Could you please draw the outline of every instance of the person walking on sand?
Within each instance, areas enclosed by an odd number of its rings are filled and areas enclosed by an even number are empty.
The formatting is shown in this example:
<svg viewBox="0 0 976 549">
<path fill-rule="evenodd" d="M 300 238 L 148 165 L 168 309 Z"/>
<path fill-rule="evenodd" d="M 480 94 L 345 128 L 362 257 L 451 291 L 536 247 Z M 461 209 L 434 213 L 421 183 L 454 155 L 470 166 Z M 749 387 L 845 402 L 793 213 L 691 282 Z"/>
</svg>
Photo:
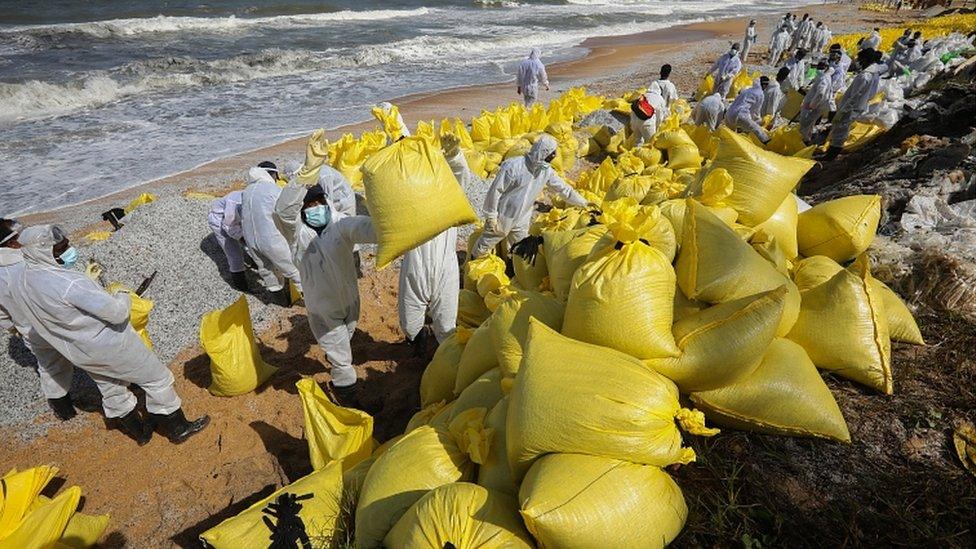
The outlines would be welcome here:
<svg viewBox="0 0 976 549">
<path fill-rule="evenodd" d="M 663 99 L 665 104 L 669 109 L 674 101 L 678 99 L 678 93 L 676 87 L 669 79 L 672 69 L 671 64 L 663 64 L 660 70 L 660 78 L 656 80 L 648 87 L 648 91 L 658 93 Z"/>
<path fill-rule="evenodd" d="M 503 241 L 509 246 L 527 237 L 535 201 L 544 190 L 560 196 L 571 206 L 586 207 L 588 202 L 555 172 L 550 163 L 557 155 L 557 142 L 551 135 L 542 134 L 526 155 L 511 158 L 503 162 L 486 195 L 483 208 L 485 219 L 484 229 L 471 251 L 472 258 L 482 257 Z"/>
<path fill-rule="evenodd" d="M 704 126 L 713 131 L 717 128 L 723 117 L 725 109 L 725 101 L 723 96 L 719 93 L 714 93 L 704 98 L 697 104 L 693 110 L 692 117 L 694 124 Z"/>
<path fill-rule="evenodd" d="M 289 244 L 276 225 L 274 219 L 274 208 L 281 191 L 276 182 L 278 169 L 268 161 L 250 169 L 248 173 L 248 184 L 242 195 L 242 225 L 244 237 L 266 288 L 274 297 L 276 302 L 283 306 L 291 306 L 290 292 L 282 277 L 291 281 L 299 292 L 303 290 L 299 272 L 292 260 Z"/>
<path fill-rule="evenodd" d="M 792 40 L 789 49 L 792 51 L 800 48 L 804 48 L 808 45 L 809 37 L 813 29 L 813 23 L 808 14 L 804 14 L 801 20 L 792 34 Z"/>
<path fill-rule="evenodd" d="M 208 426 L 209 415 L 189 422 L 183 413 L 181 400 L 174 388 L 174 378 L 171 372 L 145 344 L 129 322 L 131 300 L 127 292 L 109 293 L 83 273 L 71 269 L 77 258 L 77 253 L 62 230 L 53 224 L 26 228 L 20 236 L 25 266 L 12 279 L 12 293 L 16 307 L 25 314 L 32 330 L 70 362 L 89 373 L 102 395 L 102 404 L 105 415 L 140 445 L 147 443 L 156 429 L 177 445 Z M 130 384 L 138 385 L 144 392 L 148 418 L 143 419 L 137 408 L 137 398 L 129 389 Z"/>
<path fill-rule="evenodd" d="M 790 40 L 790 32 L 787 25 L 783 25 L 774 33 L 771 39 L 769 49 L 769 54 L 767 59 L 767 63 L 772 66 L 776 66 L 779 62 L 787 48 Z"/>
<path fill-rule="evenodd" d="M 521 62 L 518 67 L 516 80 L 517 84 L 517 93 L 523 96 L 524 105 L 528 108 L 537 101 L 540 85 L 545 87 L 546 92 L 550 90 L 550 86 L 546 69 L 540 58 L 541 54 L 539 49 L 533 48 L 526 59 Z"/>
<path fill-rule="evenodd" d="M 742 41 L 740 59 L 745 64 L 748 60 L 748 55 L 751 48 L 758 40 L 758 34 L 756 28 L 756 20 L 752 19 L 748 24 L 745 33 L 745 35 Z"/>
<path fill-rule="evenodd" d="M 813 34 L 811 42 L 811 51 L 814 56 L 819 59 L 822 55 L 823 51 L 826 47 L 832 36 L 831 31 L 821 22 L 817 22 Z"/>
<path fill-rule="evenodd" d="M 0 331 L 14 331 L 20 335 L 25 346 L 36 358 L 41 391 L 56 417 L 61 421 L 67 421 L 75 417 L 76 411 L 69 393 L 74 369 L 73 365 L 45 341 L 31 328 L 27 315 L 18 309 L 14 302 L 12 291 L 13 278 L 24 269 L 25 265 L 19 238 L 22 227 L 16 220 L 0 218 Z"/>
<path fill-rule="evenodd" d="M 724 99 L 729 93 L 734 77 L 741 71 L 742 66 L 742 62 L 739 56 L 740 43 L 732 43 L 728 52 L 724 54 L 714 63 L 709 72 L 712 76 L 714 80 L 714 91 L 720 93 Z"/>
</svg>

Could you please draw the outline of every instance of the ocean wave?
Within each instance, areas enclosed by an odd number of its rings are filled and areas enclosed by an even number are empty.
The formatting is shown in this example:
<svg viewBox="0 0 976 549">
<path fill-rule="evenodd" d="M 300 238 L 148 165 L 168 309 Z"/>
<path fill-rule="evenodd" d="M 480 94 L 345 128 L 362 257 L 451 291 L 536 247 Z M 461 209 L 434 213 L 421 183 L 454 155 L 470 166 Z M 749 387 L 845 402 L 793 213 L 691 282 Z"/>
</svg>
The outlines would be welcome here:
<svg viewBox="0 0 976 549">
<path fill-rule="evenodd" d="M 231 33 L 258 27 L 283 28 L 312 27 L 335 22 L 372 21 L 422 16 L 430 13 L 430 9 L 422 7 L 417 9 L 346 11 L 251 18 L 227 17 L 199 17 L 159 16 L 148 18 L 115 19 L 91 22 L 20 26 L 0 30 L 0 34 L 25 34 L 43 36 L 82 34 L 100 38 L 130 37 L 144 34 L 190 32 Z"/>
</svg>

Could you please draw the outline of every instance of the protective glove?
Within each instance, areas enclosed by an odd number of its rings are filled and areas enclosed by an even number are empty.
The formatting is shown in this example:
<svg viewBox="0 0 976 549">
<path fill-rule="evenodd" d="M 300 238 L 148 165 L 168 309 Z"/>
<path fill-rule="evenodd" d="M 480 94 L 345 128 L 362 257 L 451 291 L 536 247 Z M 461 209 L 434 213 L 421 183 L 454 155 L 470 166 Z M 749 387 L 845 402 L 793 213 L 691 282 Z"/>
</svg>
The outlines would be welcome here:
<svg viewBox="0 0 976 549">
<path fill-rule="evenodd" d="M 329 144 L 324 135 L 324 129 L 320 129 L 314 130 L 307 143 L 304 163 L 295 176 L 302 185 L 311 186 L 318 183 L 318 173 L 320 168 L 324 164 L 329 152 Z"/>
<path fill-rule="evenodd" d="M 99 282 L 104 270 L 102 265 L 93 260 L 90 259 L 87 264 L 85 270 L 85 274 L 91 281 Z"/>
<path fill-rule="evenodd" d="M 543 237 L 539 236 L 529 236 L 514 244 L 511 249 L 511 253 L 520 257 L 534 267 L 539 250 L 543 243 Z"/>
<path fill-rule="evenodd" d="M 500 232 L 500 228 L 496 217 L 489 217 L 485 220 L 483 233 L 496 233 Z"/>
</svg>

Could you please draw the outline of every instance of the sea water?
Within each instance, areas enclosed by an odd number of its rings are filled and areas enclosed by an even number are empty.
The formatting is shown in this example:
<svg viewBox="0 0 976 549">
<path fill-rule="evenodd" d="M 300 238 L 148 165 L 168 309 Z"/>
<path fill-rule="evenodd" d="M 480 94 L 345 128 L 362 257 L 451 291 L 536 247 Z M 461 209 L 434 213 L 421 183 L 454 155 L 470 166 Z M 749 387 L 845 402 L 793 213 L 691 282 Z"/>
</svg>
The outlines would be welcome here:
<svg viewBox="0 0 976 549">
<path fill-rule="evenodd" d="M 185 170 L 217 158 L 284 141 L 319 127 L 334 127 L 368 118 L 370 105 L 413 93 L 512 80 L 514 64 L 536 46 L 548 62 L 585 55 L 579 44 L 588 37 L 631 34 L 692 21 L 769 10 L 785 10 L 801 1 L 713 0 L 709 1 L 609 0 L 494 1 L 490 0 L 352 0 L 261 2 L 256 0 L 202 1 L 183 0 L 153 1 L 0 0 L 0 215 L 22 214 L 81 202 Z"/>
</svg>

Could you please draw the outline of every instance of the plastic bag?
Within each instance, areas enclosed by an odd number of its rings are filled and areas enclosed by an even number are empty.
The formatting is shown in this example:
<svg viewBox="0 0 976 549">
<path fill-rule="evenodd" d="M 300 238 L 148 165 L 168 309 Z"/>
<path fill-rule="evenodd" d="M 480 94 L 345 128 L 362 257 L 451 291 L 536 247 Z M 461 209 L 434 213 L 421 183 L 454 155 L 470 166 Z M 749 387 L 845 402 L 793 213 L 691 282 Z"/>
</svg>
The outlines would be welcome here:
<svg viewBox="0 0 976 549">
<path fill-rule="evenodd" d="M 311 378 L 306 378 L 295 383 L 302 403 L 306 439 L 308 443 L 311 463 L 313 470 L 317 470 L 335 461 L 343 461 L 343 470 L 347 470 L 360 461 L 369 457 L 373 450 L 373 418 L 368 414 L 359 410 L 339 406 L 331 402 L 319 385 Z"/>
<path fill-rule="evenodd" d="M 817 366 L 887 394 L 893 392 L 888 325 L 881 296 L 870 282 L 872 278 L 867 269 L 866 261 L 859 261 L 855 273 L 843 269 L 825 282 L 803 293 L 798 319 L 787 337 L 802 346 Z"/>
<path fill-rule="evenodd" d="M 425 140 L 418 138 L 405 138 L 369 157 L 363 165 L 366 197 L 377 234 L 379 245 L 376 261 L 377 268 L 382 269 L 398 257 L 451 227 L 475 222 L 477 217 L 440 150 Z"/>
<path fill-rule="evenodd" d="M 681 351 L 680 357 L 648 360 L 644 363 L 675 382 L 682 392 L 716 389 L 746 378 L 753 373 L 778 328 L 787 297 L 787 289 L 780 288 L 721 304 L 690 314 L 675 323 L 673 330 L 676 342 Z"/>
<path fill-rule="evenodd" d="M 337 520 L 341 511 L 340 504 L 343 490 L 342 463 L 334 462 L 276 491 L 269 496 L 252 505 L 239 514 L 204 532 L 199 538 L 215 549 L 233 549 L 249 547 L 264 547 L 268 545 L 271 532 L 263 519 L 267 516 L 261 511 L 285 493 L 300 496 L 311 494 L 311 498 L 300 501 L 302 508 L 298 513 L 310 538 L 318 540 L 331 540 L 335 534 Z"/>
<path fill-rule="evenodd" d="M 493 253 L 489 253 L 479 258 L 466 262 L 464 268 L 464 288 L 470 290 L 478 292 L 482 297 L 486 294 L 510 283 L 509 279 L 505 272 L 506 267 L 504 261 Z"/>
<path fill-rule="evenodd" d="M 756 146 L 745 137 L 737 134 L 723 125 L 718 131 L 719 141 L 716 156 L 707 170 L 723 168 L 732 176 L 734 183 L 734 191 L 726 202 L 739 212 L 739 222 L 749 226 L 754 226 L 768 219 L 778 208 L 804 175 L 815 163 L 810 160 L 793 157 L 787 157 L 770 152 Z"/>
<path fill-rule="evenodd" d="M 523 357 L 524 347 L 529 330 L 530 318 L 551 327 L 556 330 L 561 330 L 565 310 L 565 306 L 554 298 L 535 292 L 519 291 L 516 295 L 501 304 L 489 320 L 492 341 L 498 362 L 504 376 L 513 378 L 518 371 Z"/>
<path fill-rule="evenodd" d="M 445 547 L 470 548 L 479 547 L 518 548 L 531 549 L 535 547 L 519 516 L 517 501 L 512 496 L 491 491 L 474 484 L 460 482 L 442 486 L 428 492 L 408 509 L 385 538 L 385 547 L 441 549 Z"/>
<path fill-rule="evenodd" d="M 681 408 L 678 399 L 678 389 L 670 380 L 652 371 L 638 360 L 614 350 L 580 342 L 564 337 L 538 321 L 532 320 L 524 360 L 511 393 L 506 429 L 509 464 L 516 479 L 522 478 L 534 460 L 547 453 L 582 453 L 660 466 L 693 461 L 695 456 L 693 449 L 683 447 L 678 422 L 687 430 L 699 434 L 715 434 L 705 428 L 700 414 Z"/>
<path fill-rule="evenodd" d="M 489 322 L 485 322 L 473 332 L 462 352 L 458 366 L 454 388 L 454 394 L 458 395 L 468 386 L 484 374 L 498 366 L 497 357 L 493 346 Z"/>
<path fill-rule="evenodd" d="M 802 347 L 786 339 L 775 339 L 770 345 L 757 369 L 745 379 L 719 389 L 691 394 L 692 401 L 704 411 L 709 420 L 721 425 L 737 429 L 782 435 L 822 437 L 843 442 L 851 442 L 846 422 L 831 393 L 814 365 Z"/>
<path fill-rule="evenodd" d="M 236 396 L 253 391 L 276 372 L 276 368 L 264 362 L 260 355 L 252 327 L 247 299 L 242 295 L 235 303 L 222 310 L 211 311 L 203 316 L 200 327 L 200 337 L 201 345 L 211 359 L 212 382 L 208 390 L 215 396 Z"/>
<path fill-rule="evenodd" d="M 458 446 L 452 433 L 429 426 L 422 426 L 405 435 L 374 462 L 365 478 L 357 505 L 355 519 L 355 547 L 364 549 L 381 547 L 385 537 L 407 510 L 427 492 L 437 487 L 456 482 L 472 480 L 474 473 L 473 462 Z"/>
<path fill-rule="evenodd" d="M 568 299 L 562 329 L 563 334 L 574 339 L 612 348 L 632 356 L 643 359 L 679 355 L 672 333 L 675 275 L 669 259 L 662 252 L 636 239 L 637 234 L 621 235 L 622 231 L 612 229 L 611 233 L 627 240 L 620 245 L 597 249 L 577 271 L 574 276 Z"/>
<path fill-rule="evenodd" d="M 799 252 L 806 257 L 821 255 L 828 257 L 839 263 L 850 261 L 862 253 L 869 247 L 875 236 L 881 215 L 881 197 L 877 195 L 853 195 L 821 203 L 798 215 L 797 233 Z"/>
<path fill-rule="evenodd" d="M 149 193 L 142 193 L 136 198 L 129 202 L 128 206 L 125 206 L 124 210 L 127 215 L 138 208 L 142 206 L 154 202 L 156 199 L 156 195 Z"/>
<path fill-rule="evenodd" d="M 551 286 L 556 297 L 563 301 L 567 299 L 573 275 L 577 269 L 585 260 L 596 244 L 607 231 L 606 226 L 596 226 L 568 231 L 552 232 L 543 232 L 545 254 L 548 268 Z"/>
<path fill-rule="evenodd" d="M 55 547 L 57 549 L 71 548 L 76 549 L 86 549 L 97 544 L 107 528 L 110 520 L 110 515 L 89 515 L 77 512 L 72 515 Z"/>
<path fill-rule="evenodd" d="M 518 495 L 518 487 L 514 480 L 508 463 L 507 450 L 506 423 L 509 401 L 507 396 L 497 402 L 485 418 L 485 426 L 493 432 L 486 458 L 483 464 L 478 468 L 477 483 L 489 489 L 514 496 Z"/>
<path fill-rule="evenodd" d="M 434 355 L 422 374 L 420 389 L 421 406 L 425 407 L 442 400 L 447 401 L 453 400 L 455 383 L 462 352 L 470 338 L 472 331 L 463 328 L 459 328 L 439 345 Z"/>
<path fill-rule="evenodd" d="M 682 239 L 682 248 L 675 264 L 678 285 L 687 297 L 711 303 L 722 303 L 784 286 L 788 289 L 787 303 L 777 332 L 779 336 L 785 335 L 794 324 L 799 306 L 799 294 L 792 282 L 761 256 L 722 221 L 700 204 L 689 199 L 683 222 L 684 235 Z"/>
<path fill-rule="evenodd" d="M 685 523 L 688 512 L 681 490 L 668 474 L 659 468 L 600 457 L 575 454 L 552 454 L 540 458 L 529 471 L 520 488 L 521 513 L 527 527 L 541 547 L 568 547 L 584 549 L 653 547 L 664 548 L 679 534 Z"/>
</svg>

